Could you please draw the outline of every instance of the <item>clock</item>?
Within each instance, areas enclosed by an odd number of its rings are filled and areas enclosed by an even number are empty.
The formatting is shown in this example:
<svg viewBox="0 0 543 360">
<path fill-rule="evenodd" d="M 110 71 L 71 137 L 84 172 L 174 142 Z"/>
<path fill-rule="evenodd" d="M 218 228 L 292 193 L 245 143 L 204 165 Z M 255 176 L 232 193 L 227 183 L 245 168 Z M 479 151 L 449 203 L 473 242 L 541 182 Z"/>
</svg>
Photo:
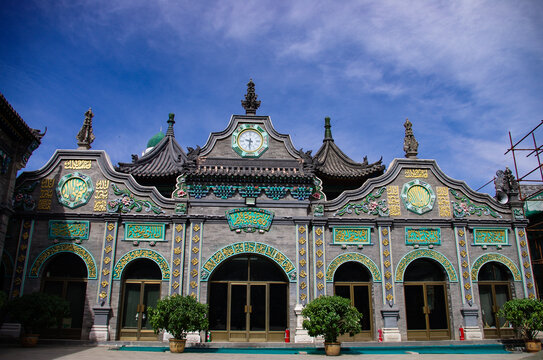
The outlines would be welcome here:
<svg viewBox="0 0 543 360">
<path fill-rule="evenodd" d="M 255 124 L 241 124 L 234 132 L 232 136 L 232 149 L 242 157 L 251 157 L 256 158 L 261 156 L 268 148 L 268 134 L 263 128 Z"/>
</svg>

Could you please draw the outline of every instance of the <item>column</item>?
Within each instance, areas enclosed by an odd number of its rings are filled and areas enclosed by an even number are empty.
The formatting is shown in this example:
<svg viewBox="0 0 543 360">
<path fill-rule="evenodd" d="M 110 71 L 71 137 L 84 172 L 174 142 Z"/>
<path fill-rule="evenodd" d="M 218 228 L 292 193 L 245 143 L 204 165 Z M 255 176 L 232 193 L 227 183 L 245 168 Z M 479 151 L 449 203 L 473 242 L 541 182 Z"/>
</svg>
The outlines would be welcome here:
<svg viewBox="0 0 543 360">
<path fill-rule="evenodd" d="M 455 241 L 457 252 L 458 269 L 460 270 L 459 274 L 461 274 L 459 283 L 461 292 L 462 306 L 460 310 L 463 317 L 463 323 L 465 338 L 465 340 L 480 340 L 483 338 L 483 334 L 478 324 L 479 309 L 476 305 L 472 286 L 470 257 L 466 229 L 466 223 L 462 223 L 456 222 L 454 226 Z"/>
<path fill-rule="evenodd" d="M 382 287 L 383 299 L 383 306 L 381 310 L 381 314 L 383 318 L 383 323 L 382 336 L 384 342 L 397 342 L 401 341 L 401 336 L 398 325 L 399 311 L 395 301 L 394 270 L 392 255 L 390 228 L 393 222 L 378 222 L 379 243 L 381 258 L 381 272 L 383 275 Z"/>
<path fill-rule="evenodd" d="M 113 267 L 115 263 L 115 258 L 117 243 L 117 238 L 118 222 L 112 219 L 105 222 L 104 240 L 103 241 L 101 261 L 99 267 L 100 271 L 98 275 L 99 283 L 96 303 L 93 308 L 94 316 L 94 322 L 89 334 L 90 341 L 106 341 L 110 340 L 109 321 L 111 314 L 111 287 L 113 271 Z"/>
<path fill-rule="evenodd" d="M 171 295 L 178 294 L 182 295 L 182 290 L 184 274 L 183 272 L 184 268 L 185 242 L 185 219 L 180 222 L 174 222 L 172 232 L 171 259 L 172 277 L 171 275 L 169 294 Z"/>
<path fill-rule="evenodd" d="M 297 274 L 296 305 L 295 309 L 296 319 L 296 328 L 294 336 L 295 337 L 294 341 L 297 343 L 309 343 L 313 342 L 313 338 L 308 335 L 307 330 L 303 329 L 303 317 L 300 312 L 309 301 L 310 276 L 309 266 L 308 241 L 307 237 L 309 233 L 308 230 L 308 223 L 297 223 L 295 228 L 296 230 L 296 236 L 297 266 L 298 269 Z"/>
</svg>

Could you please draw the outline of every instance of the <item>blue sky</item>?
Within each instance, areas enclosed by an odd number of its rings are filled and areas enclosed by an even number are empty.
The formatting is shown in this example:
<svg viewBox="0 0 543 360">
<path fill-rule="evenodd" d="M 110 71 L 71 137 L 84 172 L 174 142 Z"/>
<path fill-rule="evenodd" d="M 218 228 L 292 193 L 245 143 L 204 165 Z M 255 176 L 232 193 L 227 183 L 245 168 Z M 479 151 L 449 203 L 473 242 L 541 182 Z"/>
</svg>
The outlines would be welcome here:
<svg viewBox="0 0 543 360">
<path fill-rule="evenodd" d="M 543 1 L 278 1 L 101 1 L 39 1 L 3 0 L 0 10 L 0 90 L 31 128 L 48 129 L 40 148 L 33 154 L 26 170 L 41 168 L 57 148 L 68 149 L 77 148 L 75 136 L 82 125 L 85 111 L 91 106 L 95 115 L 93 125 L 96 138 L 92 149 L 106 149 L 113 163 L 131 161 L 130 153 L 141 153 L 150 137 L 165 127 L 169 112 L 176 113 L 176 138 L 183 147 L 204 145 L 210 132 L 225 129 L 231 114 L 244 114 L 240 102 L 252 77 L 262 104 L 257 114 L 270 116 L 278 132 L 290 134 L 296 148 L 317 150 L 322 145 L 324 116 L 331 116 L 334 141 L 354 160 L 361 161 L 366 154 L 370 163 L 382 157 L 387 166 L 395 157 L 403 157 L 404 120 L 409 117 L 419 144 L 419 158 L 434 158 L 449 176 L 465 181 L 475 189 L 492 179 L 496 170 L 512 165 L 511 158 L 503 155 L 509 145 L 508 131 L 517 139 L 543 120 Z"/>
</svg>

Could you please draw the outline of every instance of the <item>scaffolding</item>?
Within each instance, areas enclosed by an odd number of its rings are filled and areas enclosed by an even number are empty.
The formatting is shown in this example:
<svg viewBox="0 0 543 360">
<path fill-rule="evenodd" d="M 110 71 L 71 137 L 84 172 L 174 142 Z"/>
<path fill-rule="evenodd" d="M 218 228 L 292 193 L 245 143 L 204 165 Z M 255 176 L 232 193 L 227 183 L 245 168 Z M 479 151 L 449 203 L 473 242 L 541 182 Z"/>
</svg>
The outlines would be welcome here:
<svg viewBox="0 0 543 360">
<path fill-rule="evenodd" d="M 543 151 L 543 147 L 536 137 L 536 132 L 543 124 L 543 119 L 537 126 L 515 143 L 509 130 L 510 147 L 504 154 L 512 153 L 514 166 L 515 176 L 519 185 L 519 200 L 524 201 L 536 198 L 539 194 L 543 194 L 543 172 L 541 155 Z M 539 188 L 535 192 L 527 193 L 522 185 L 535 185 Z M 527 165 L 521 166 L 519 157 L 523 155 L 527 161 Z"/>
</svg>

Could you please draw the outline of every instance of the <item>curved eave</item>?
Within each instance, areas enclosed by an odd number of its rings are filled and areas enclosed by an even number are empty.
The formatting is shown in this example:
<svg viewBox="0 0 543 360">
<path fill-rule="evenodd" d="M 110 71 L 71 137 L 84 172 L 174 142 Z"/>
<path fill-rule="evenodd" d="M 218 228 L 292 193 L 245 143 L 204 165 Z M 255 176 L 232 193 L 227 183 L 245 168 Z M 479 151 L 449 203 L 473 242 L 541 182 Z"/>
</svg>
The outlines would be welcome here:
<svg viewBox="0 0 543 360">
<path fill-rule="evenodd" d="M 133 163 L 119 163 L 118 170 L 121 172 L 129 173 L 137 177 L 148 177 L 153 178 L 173 176 L 178 175 L 182 172 L 182 168 L 186 160 L 186 155 L 182 149 L 173 137 L 165 137 L 151 151 Z"/>
<path fill-rule="evenodd" d="M 359 163 L 352 160 L 344 153 L 339 148 L 333 141 L 326 141 L 317 152 L 315 157 L 320 165 L 316 166 L 316 171 L 331 177 L 342 178 L 365 178 L 374 173 L 384 171 L 384 165 L 381 165 L 381 160 L 378 161 L 372 164 Z"/>
</svg>

